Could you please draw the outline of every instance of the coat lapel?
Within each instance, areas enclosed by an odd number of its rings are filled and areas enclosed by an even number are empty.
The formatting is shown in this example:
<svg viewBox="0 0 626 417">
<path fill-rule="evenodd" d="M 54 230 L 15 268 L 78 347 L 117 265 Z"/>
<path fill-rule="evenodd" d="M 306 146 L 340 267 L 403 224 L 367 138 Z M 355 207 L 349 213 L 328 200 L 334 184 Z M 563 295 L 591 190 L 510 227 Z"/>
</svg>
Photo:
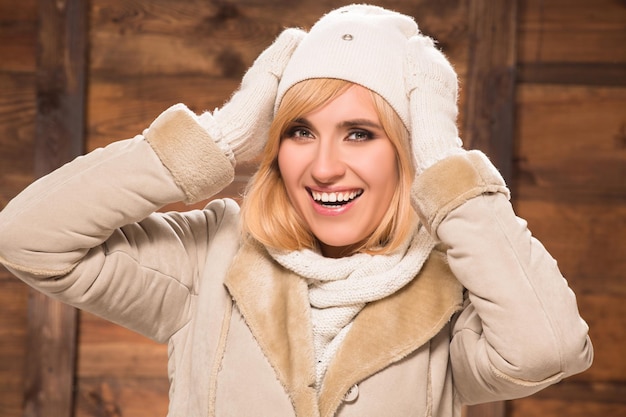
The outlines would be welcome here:
<svg viewBox="0 0 626 417">
<path fill-rule="evenodd" d="M 433 251 L 418 276 L 400 291 L 382 300 L 368 304 L 357 316 L 341 347 L 327 370 L 319 398 L 315 389 L 315 362 L 307 284 L 304 280 L 275 263 L 262 246 L 247 242 L 240 250 L 226 279 L 225 283 L 247 324 L 291 399 L 297 416 L 332 416 L 350 387 L 415 351 L 439 332 L 462 305 L 462 287 L 450 271 L 443 252 Z"/>
<path fill-rule="evenodd" d="M 456 311 L 461 310 L 463 299 L 463 289 L 450 270 L 445 259 L 445 253 L 434 250 L 418 276 L 400 291 L 384 299 L 367 305 L 357 316 L 337 354 L 330 364 L 325 376 L 320 397 L 320 416 L 332 416 L 340 404 L 344 395 L 352 386 L 413 352 L 437 334 L 445 325 Z"/>
<path fill-rule="evenodd" d="M 242 246 L 226 279 L 225 283 L 236 304 L 257 342 L 275 371 L 278 378 L 290 397 L 297 416 L 317 416 L 319 412 L 315 385 L 314 352 L 307 285 L 304 280 L 276 264 L 261 245 L 249 242 Z"/>
</svg>

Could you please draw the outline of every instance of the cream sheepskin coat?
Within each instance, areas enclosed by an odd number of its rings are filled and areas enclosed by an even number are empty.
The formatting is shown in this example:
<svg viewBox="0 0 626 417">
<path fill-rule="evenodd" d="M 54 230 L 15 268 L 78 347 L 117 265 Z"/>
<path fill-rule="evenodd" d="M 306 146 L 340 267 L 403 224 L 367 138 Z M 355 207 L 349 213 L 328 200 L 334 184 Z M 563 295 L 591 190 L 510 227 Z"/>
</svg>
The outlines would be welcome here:
<svg viewBox="0 0 626 417">
<path fill-rule="evenodd" d="M 169 345 L 170 417 L 245 416 L 291 417 L 460 416 L 460 405 L 526 396 L 589 367 L 593 354 L 587 326 L 578 313 L 575 297 L 549 254 L 512 212 L 505 183 L 484 155 L 474 151 L 443 160 L 420 175 L 414 184 L 413 199 L 423 223 L 439 243 L 415 280 L 393 295 L 368 305 L 360 312 L 330 365 L 319 393 L 315 389 L 315 370 L 309 300 L 305 281 L 277 264 L 260 245 L 241 243 L 236 202 L 217 198 L 204 209 L 181 213 L 155 213 L 161 206 L 178 201 L 194 202 L 216 194 L 233 180 L 233 170 L 229 161 L 183 105 L 177 105 L 164 112 L 141 136 L 118 142 L 79 158 L 34 183 L 0 211 L 0 261 L 24 282 L 53 297 L 91 312 Z"/>
</svg>

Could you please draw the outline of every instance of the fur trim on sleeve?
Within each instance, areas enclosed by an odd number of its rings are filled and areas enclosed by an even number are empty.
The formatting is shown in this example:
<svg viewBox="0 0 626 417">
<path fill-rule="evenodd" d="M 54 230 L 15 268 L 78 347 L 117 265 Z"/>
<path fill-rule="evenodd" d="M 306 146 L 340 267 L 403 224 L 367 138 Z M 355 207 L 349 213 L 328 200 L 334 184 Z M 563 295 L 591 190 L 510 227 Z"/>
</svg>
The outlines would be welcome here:
<svg viewBox="0 0 626 417">
<path fill-rule="evenodd" d="M 484 193 L 491 193 L 500 192 L 510 198 L 510 193 L 501 175 L 483 152 L 473 150 L 457 155 L 451 156 L 435 164 L 417 177 L 412 187 L 411 194 L 412 203 L 422 222 L 435 237 L 440 222 L 453 210 L 468 200 Z"/>
<path fill-rule="evenodd" d="M 234 170 L 231 163 L 207 132 L 197 121 L 197 117 L 183 104 L 176 104 L 165 111 L 153 122 L 144 134 L 146 138 L 162 162 L 169 170 L 178 186 L 183 190 L 186 196 L 185 202 L 189 204 L 203 200 L 217 193 L 233 181 L 234 177 Z"/>
</svg>

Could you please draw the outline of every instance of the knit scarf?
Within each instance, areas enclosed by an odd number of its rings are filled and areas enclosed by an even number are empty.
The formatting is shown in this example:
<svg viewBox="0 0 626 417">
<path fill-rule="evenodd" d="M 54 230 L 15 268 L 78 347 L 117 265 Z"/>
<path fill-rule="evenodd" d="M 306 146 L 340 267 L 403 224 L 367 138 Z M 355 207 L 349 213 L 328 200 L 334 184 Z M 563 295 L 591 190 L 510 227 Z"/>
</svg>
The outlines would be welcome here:
<svg viewBox="0 0 626 417">
<path fill-rule="evenodd" d="M 327 258 L 310 249 L 287 252 L 268 248 L 268 252 L 279 264 L 306 279 L 308 283 L 316 362 L 316 377 L 318 391 L 327 368 L 349 330 L 355 317 L 367 303 L 382 299 L 396 292 L 410 282 L 419 272 L 434 246 L 435 242 L 424 227 L 417 227 L 407 240 L 393 253 L 386 255 L 372 255 L 361 253 L 342 258 Z"/>
</svg>

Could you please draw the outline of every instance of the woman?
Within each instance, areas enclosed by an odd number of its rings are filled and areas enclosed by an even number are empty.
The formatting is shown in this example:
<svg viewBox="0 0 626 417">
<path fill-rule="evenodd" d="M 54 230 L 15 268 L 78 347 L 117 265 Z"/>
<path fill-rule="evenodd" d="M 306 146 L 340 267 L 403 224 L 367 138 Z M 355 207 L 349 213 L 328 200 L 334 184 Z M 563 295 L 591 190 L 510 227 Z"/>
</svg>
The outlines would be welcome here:
<svg viewBox="0 0 626 417">
<path fill-rule="evenodd" d="M 460 405 L 526 396 L 590 366 L 593 354 L 585 323 L 578 314 L 575 297 L 547 252 L 513 213 L 504 181 L 483 153 L 462 150 L 456 126 L 457 77 L 449 63 L 409 17 L 374 6 L 352 5 L 328 13 L 308 32 L 287 28 L 245 74 L 241 87 L 221 109 L 196 116 L 181 103 L 163 112 L 143 134 L 82 156 L 28 187 L 0 213 L 0 260 L 22 280 L 46 294 L 169 344 L 170 416 L 460 416 Z M 261 164 L 245 195 L 241 212 L 233 200 L 214 200 L 202 211 L 155 213 L 171 201 L 195 202 L 215 194 L 233 180 L 234 164 L 261 156 Z"/>
</svg>

